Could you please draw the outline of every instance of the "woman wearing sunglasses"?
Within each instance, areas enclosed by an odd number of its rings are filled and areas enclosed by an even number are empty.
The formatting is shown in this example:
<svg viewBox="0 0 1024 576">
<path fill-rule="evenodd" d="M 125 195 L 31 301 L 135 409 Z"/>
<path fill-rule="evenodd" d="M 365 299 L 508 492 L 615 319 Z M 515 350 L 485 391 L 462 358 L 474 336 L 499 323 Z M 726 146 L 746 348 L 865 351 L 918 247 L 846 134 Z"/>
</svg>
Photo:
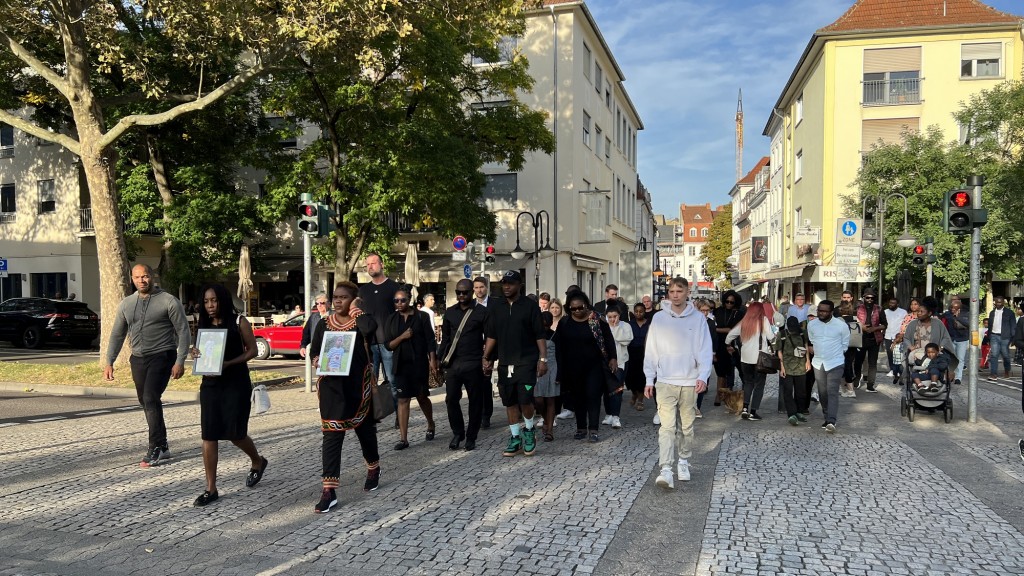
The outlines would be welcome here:
<svg viewBox="0 0 1024 576">
<path fill-rule="evenodd" d="M 384 331 L 386 348 L 393 352 L 392 365 L 394 380 L 393 384 L 398 400 L 397 413 L 401 440 L 395 445 L 395 450 L 403 450 L 409 447 L 408 434 L 411 400 L 415 397 L 427 420 L 426 440 L 433 440 L 435 436 L 435 426 L 432 407 L 429 397 L 429 375 L 431 371 L 437 372 L 436 342 L 434 329 L 427 314 L 414 308 L 410 303 L 410 290 L 401 287 L 394 295 L 395 312 L 387 318 Z"/>
</svg>

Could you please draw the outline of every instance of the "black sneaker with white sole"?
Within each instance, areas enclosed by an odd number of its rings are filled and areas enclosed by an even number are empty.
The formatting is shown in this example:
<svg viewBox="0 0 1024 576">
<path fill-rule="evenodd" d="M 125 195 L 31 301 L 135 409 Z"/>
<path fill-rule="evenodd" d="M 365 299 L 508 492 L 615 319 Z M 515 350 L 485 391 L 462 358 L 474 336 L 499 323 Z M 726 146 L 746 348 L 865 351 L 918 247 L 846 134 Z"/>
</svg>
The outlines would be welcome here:
<svg viewBox="0 0 1024 576">
<path fill-rule="evenodd" d="M 322 492 L 321 498 L 314 508 L 314 512 L 318 514 L 324 513 L 328 513 L 338 502 L 335 490 L 326 488 Z"/>
<path fill-rule="evenodd" d="M 170 455 L 169 449 L 166 447 L 151 447 L 140 463 L 140 467 L 145 468 L 153 467 L 158 465 L 159 461 L 169 459 Z"/>
<path fill-rule="evenodd" d="M 1023 462 L 1024 460 L 1024 439 L 1021 439 L 1018 443 L 1019 454 Z"/>
</svg>

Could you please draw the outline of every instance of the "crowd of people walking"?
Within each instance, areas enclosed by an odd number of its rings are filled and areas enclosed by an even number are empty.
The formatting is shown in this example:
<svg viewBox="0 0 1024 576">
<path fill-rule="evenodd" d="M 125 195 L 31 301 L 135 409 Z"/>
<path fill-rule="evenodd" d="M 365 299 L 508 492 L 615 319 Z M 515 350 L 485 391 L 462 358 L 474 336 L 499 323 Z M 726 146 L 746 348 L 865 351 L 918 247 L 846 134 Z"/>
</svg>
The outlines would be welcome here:
<svg viewBox="0 0 1024 576">
<path fill-rule="evenodd" d="M 669 280 L 666 299 L 657 307 L 648 295 L 631 307 L 619 297 L 616 285 L 607 285 L 603 300 L 593 303 L 578 286 L 570 286 L 562 299 L 524 294 L 521 274 L 511 269 L 500 278 L 501 296 L 490 295 L 486 278 L 460 280 L 455 287 L 455 305 L 446 308 L 437 331 L 432 316 L 414 306 L 412 291 L 385 276 L 380 255 L 370 253 L 365 262 L 371 281 L 361 286 L 340 281 L 329 296 L 321 293 L 302 333 L 302 354 L 319 367 L 324 339 L 343 338 L 346 370 L 329 370 L 316 381 L 322 435 L 321 496 L 313 511 L 324 514 L 336 506 L 345 433 L 355 433 L 366 468 L 365 491 L 377 490 L 381 476 L 380 453 L 374 402 L 375 386 L 386 386 L 394 400 L 387 401 L 400 437 L 393 450 L 409 450 L 412 399 L 426 418 L 425 442 L 434 441 L 438 430 L 429 396 L 432 377 L 444 387 L 451 450 L 475 451 L 481 429 L 491 428 L 495 385 L 509 426 L 503 457 L 534 456 L 542 443 L 554 442 L 557 422 L 575 420 L 574 441 L 601 442 L 603 426 L 621 429 L 624 394 L 630 392 L 629 409 L 641 412 L 654 402 L 661 469 L 654 482 L 665 489 L 689 480 L 695 424 L 712 377 L 715 382 L 715 406 L 735 400 L 741 421 L 760 422 L 767 374 L 779 373 L 779 410 L 792 427 L 808 422 L 814 401 L 820 403 L 825 433 L 838 431 L 841 398 L 855 398 L 858 388 L 877 393 L 877 360 L 884 349 L 894 385 L 908 369 L 917 389 L 933 389 L 949 366 L 951 386 L 961 384 L 971 332 L 960 298 L 954 297 L 944 312 L 935 298 L 912 299 L 907 311 L 892 297 L 883 309 L 869 288 L 858 299 L 844 291 L 839 302 L 822 299 L 813 308 L 800 293 L 776 306 L 766 298 L 745 304 L 737 291 L 726 291 L 719 302 L 690 297 L 690 284 L 682 277 Z M 140 466 L 151 467 L 170 457 L 160 398 L 170 379 L 183 376 L 186 357 L 198 358 L 181 303 L 153 285 L 152 270 L 142 264 L 131 271 L 136 292 L 120 303 L 105 361 L 106 378 L 113 378 L 113 365 L 123 343 L 130 341 L 132 376 L 149 426 L 149 446 Z M 202 447 L 206 486 L 194 504 L 203 507 L 217 500 L 218 442 L 227 439 L 244 452 L 252 462 L 244 483 L 251 488 L 260 483 L 269 463 L 248 434 L 251 383 L 247 363 L 257 352 L 250 322 L 237 313 L 224 286 L 203 287 L 198 328 L 224 332 L 221 373 L 203 376 L 200 392 Z M 1009 342 L 1024 349 L 1024 324 L 999 296 L 987 320 L 991 378 L 997 377 L 1000 359 L 1006 377 L 1010 369 Z M 462 409 L 463 392 L 468 398 L 468 419 Z"/>
</svg>

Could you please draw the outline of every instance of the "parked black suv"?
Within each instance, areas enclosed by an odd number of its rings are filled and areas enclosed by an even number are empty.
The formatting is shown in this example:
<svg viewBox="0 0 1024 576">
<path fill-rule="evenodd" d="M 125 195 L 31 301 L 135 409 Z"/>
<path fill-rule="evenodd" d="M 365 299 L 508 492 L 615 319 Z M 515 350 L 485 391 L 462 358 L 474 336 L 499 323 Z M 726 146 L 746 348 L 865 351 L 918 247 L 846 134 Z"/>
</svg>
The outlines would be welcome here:
<svg viewBox="0 0 1024 576">
<path fill-rule="evenodd" d="M 97 314 L 90 310 L 85 303 L 33 297 L 29 298 L 13 298 L 0 303 L 0 339 L 9 340 L 17 347 L 36 348 L 46 342 L 68 342 L 76 347 L 89 348 L 99 334 L 100 324 Z"/>
</svg>

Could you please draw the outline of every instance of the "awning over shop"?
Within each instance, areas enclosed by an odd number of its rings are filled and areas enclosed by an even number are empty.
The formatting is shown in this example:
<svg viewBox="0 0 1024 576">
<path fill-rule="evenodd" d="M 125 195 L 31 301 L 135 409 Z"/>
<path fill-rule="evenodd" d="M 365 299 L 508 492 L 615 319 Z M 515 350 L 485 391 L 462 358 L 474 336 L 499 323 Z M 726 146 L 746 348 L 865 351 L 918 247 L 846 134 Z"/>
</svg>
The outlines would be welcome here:
<svg viewBox="0 0 1024 576">
<path fill-rule="evenodd" d="M 765 273 L 765 277 L 768 279 L 797 279 L 803 276 L 807 268 L 816 266 L 814 263 L 807 262 L 772 270 Z"/>
</svg>

